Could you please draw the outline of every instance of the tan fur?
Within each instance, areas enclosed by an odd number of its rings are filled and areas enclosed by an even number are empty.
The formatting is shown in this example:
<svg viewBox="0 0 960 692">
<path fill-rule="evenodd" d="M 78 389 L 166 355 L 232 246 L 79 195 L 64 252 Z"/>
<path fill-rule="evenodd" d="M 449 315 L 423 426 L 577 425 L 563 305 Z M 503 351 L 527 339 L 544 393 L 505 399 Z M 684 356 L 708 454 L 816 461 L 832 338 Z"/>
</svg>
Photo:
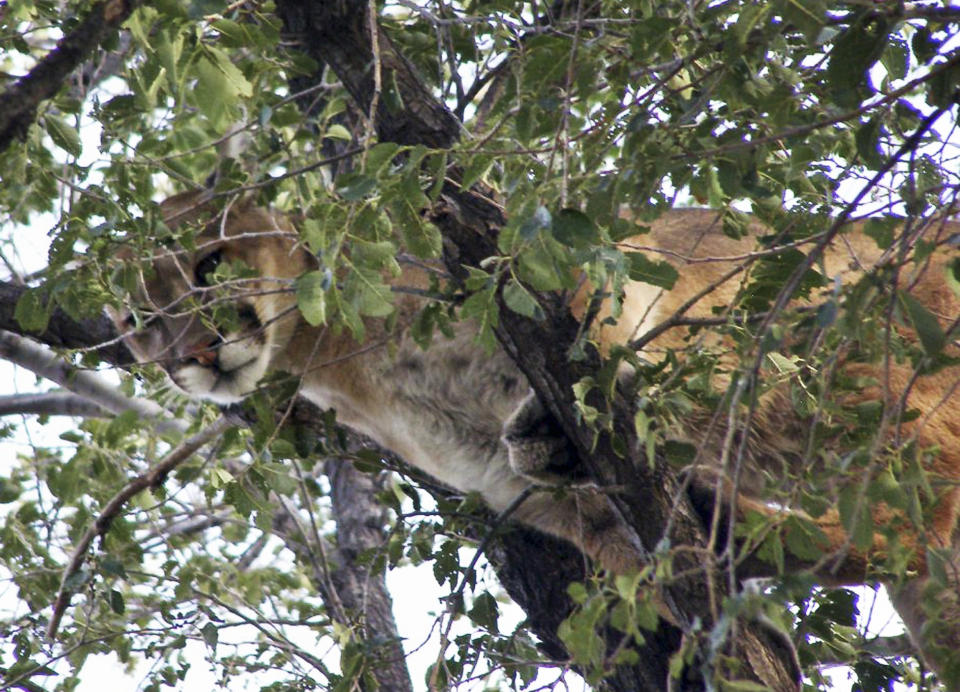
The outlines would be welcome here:
<svg viewBox="0 0 960 692">
<path fill-rule="evenodd" d="M 315 267 L 315 260 L 297 245 L 292 226 L 280 217 L 243 205 L 211 221 L 197 239 L 198 252 L 157 252 L 154 276 L 145 275 L 137 306 L 154 312 L 148 329 L 128 335 L 127 341 L 139 360 L 159 362 L 179 385 L 193 395 L 227 403 L 246 396 L 268 372 L 282 370 L 299 378 L 300 393 L 322 407 L 335 407 L 340 422 L 368 436 L 443 483 L 464 492 L 478 491 L 495 512 L 503 510 L 548 470 L 522 461 L 524 445 L 541 457 L 563 455 L 553 435 L 542 428 L 539 408 L 524 378 L 503 351 L 489 355 L 474 344 L 474 324 L 457 323 L 453 339 L 438 337 L 426 352 L 415 345 L 405 329 L 423 302 L 414 294 L 397 292 L 397 318 L 392 332 L 383 320 L 368 320 L 366 342 L 357 344 L 346 330 L 307 326 L 295 309 L 290 280 Z M 871 503 L 878 529 L 893 521 L 903 527 L 899 540 L 911 553 L 912 581 L 891 585 L 895 602 L 914 636 L 942 672 L 954 671 L 937 648 L 960 649 L 960 607 L 948 605 L 946 629 L 922 632 L 927 619 L 919 598 L 927 584 L 925 548 L 954 549 L 960 502 L 960 414 L 953 391 L 960 381 L 960 367 L 951 367 L 917 378 L 909 361 L 858 362 L 855 353 L 845 353 L 836 366 L 847 376 L 872 376 L 872 386 L 839 395 L 843 408 L 885 397 L 890 409 L 905 395 L 906 409 L 919 409 L 920 417 L 904 424 L 892 420 L 880 447 L 914 439 L 919 449 L 937 448 L 925 466 L 936 490 L 919 528 L 883 503 Z M 622 243 L 625 250 L 642 246 L 663 254 L 682 274 L 672 292 L 636 282 L 627 287 L 623 313 L 615 324 L 601 324 L 593 334 L 602 347 L 627 343 L 676 313 L 679 307 L 710 285 L 717 285 L 684 314 L 689 318 L 717 318 L 716 306 L 732 306 L 744 282 L 744 271 L 719 281 L 757 248 L 753 239 L 733 240 L 720 233 L 716 212 L 680 209 L 654 222 L 651 232 Z M 561 493 L 535 492 L 517 510 L 514 518 L 573 542 L 609 569 L 622 571 L 639 565 L 634 537 L 617 519 L 602 492 L 577 486 Z M 785 384 L 761 395 L 753 420 L 740 490 L 747 492 L 812 461 L 804 448 L 807 421 L 795 414 Z M 262 279 L 238 289 L 233 300 L 249 307 L 237 333 L 218 333 L 186 305 L 203 306 L 211 293 L 196 290 L 195 265 L 213 250 L 254 267 Z M 880 532 L 867 554 L 853 549 L 834 509 L 815 520 L 824 534 L 822 580 L 829 583 L 856 582 L 880 576 L 872 571 L 890 547 Z M 898 281 L 939 317 L 945 330 L 960 313 L 960 302 L 946 284 L 945 271 L 953 253 L 940 249 L 927 262 L 903 266 Z M 729 490 L 731 468 L 717 469 L 727 439 L 726 412 L 696 411 L 671 432 L 692 441 L 700 451 L 698 480 L 722 481 Z M 855 230 L 834 241 L 822 266 L 827 276 L 849 285 L 876 263 L 890 261 L 871 240 Z M 643 357 L 656 362 L 667 349 L 683 350 L 692 343 L 715 349 L 729 348 L 730 342 L 707 332 L 692 338 L 687 327 L 676 327 L 661 334 L 644 348 Z M 194 221 L 212 213 L 190 194 L 169 199 L 163 210 L 171 224 Z M 414 288 L 428 285 L 424 269 L 408 265 L 395 284 Z M 960 231 L 958 224 L 926 228 L 925 241 L 939 242 Z M 744 496 L 737 511 L 777 514 L 762 501 Z M 589 288 L 574 297 L 574 312 L 584 313 Z M 947 602 L 957 601 L 957 577 L 950 577 Z M 916 336 L 899 320 L 895 333 L 915 342 Z M 123 331 L 131 329 L 125 313 L 114 315 Z M 722 392 L 728 376 L 720 372 L 713 383 Z M 600 324 L 610 307 L 606 305 L 595 322 Z M 739 362 L 731 358 L 720 362 L 730 368 Z"/>
</svg>

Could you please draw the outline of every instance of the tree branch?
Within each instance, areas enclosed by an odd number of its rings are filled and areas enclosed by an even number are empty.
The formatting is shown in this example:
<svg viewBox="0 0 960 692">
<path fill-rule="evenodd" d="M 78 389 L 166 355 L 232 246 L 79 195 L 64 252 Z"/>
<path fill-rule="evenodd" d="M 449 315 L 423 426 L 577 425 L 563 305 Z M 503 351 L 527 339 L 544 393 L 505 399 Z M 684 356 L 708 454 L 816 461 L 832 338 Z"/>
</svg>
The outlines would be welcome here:
<svg viewBox="0 0 960 692">
<path fill-rule="evenodd" d="M 93 319 L 78 321 L 69 316 L 61 308 L 55 308 L 52 312 L 46 329 L 41 333 L 28 335 L 33 339 L 54 348 L 66 348 L 76 350 L 91 350 L 101 359 L 111 364 L 124 367 L 134 363 L 134 359 L 118 335 L 111 320 L 105 315 Z M 15 317 L 15 308 L 21 296 L 29 289 L 22 285 L 0 281 L 0 329 L 23 335 L 24 331 Z"/>
<path fill-rule="evenodd" d="M 665 539 L 670 545 L 707 546 L 701 523 L 663 462 L 652 469 L 639 456 L 629 408 L 624 401 L 615 402 L 615 431 L 631 458 L 623 460 L 607 434 L 595 442 L 594 433 L 578 423 L 572 386 L 599 366 L 599 357 L 572 363 L 567 357 L 568 347 L 574 343 L 579 326 L 558 295 L 540 295 L 539 300 L 548 317 L 540 322 L 526 319 L 502 305 L 497 337 L 572 441 L 588 474 L 602 487 L 624 487 L 625 493 L 613 496 L 614 504 L 651 553 Z M 364 112 L 371 105 L 373 86 L 370 71 L 372 48 L 363 21 L 363 1 L 347 0 L 308 3 L 301 0 L 278 1 L 278 10 L 289 32 L 298 37 L 311 56 L 330 66 Z M 382 99 L 395 105 L 377 120 L 379 140 L 448 148 L 457 141 L 461 125 L 421 84 L 415 73 L 381 29 L 378 49 L 384 84 L 396 85 L 399 99 Z M 431 217 L 444 234 L 447 267 L 455 275 L 497 254 L 496 236 L 505 219 L 486 191 L 463 190 L 453 181 L 457 172 L 452 171 Z M 684 575 L 664 589 L 664 602 L 676 622 L 685 627 L 699 620 L 711 628 L 711 604 L 722 601 L 719 581 L 693 549 L 673 555 L 673 572 Z M 791 656 L 760 627 L 742 622 L 737 639 L 728 643 L 744 668 L 737 674 L 763 683 L 776 690 L 796 690 L 798 674 Z M 623 667 L 607 681 L 613 689 L 661 691 L 670 677 L 666 664 L 677 650 L 680 630 L 664 623 L 640 651 L 641 664 Z M 686 677 L 673 685 L 677 689 L 704 689 L 715 661 L 707 655 L 684 673 Z M 529 545 L 522 563 L 564 575 L 565 569 L 548 556 L 531 557 Z"/>
<path fill-rule="evenodd" d="M 332 557 L 331 578 L 345 607 L 360 620 L 364 641 L 378 644 L 375 652 L 377 660 L 373 672 L 381 689 L 402 692 L 412 691 L 413 687 L 392 608 L 392 600 L 375 556 L 384 554 L 386 549 L 385 512 L 375 496 L 380 489 L 374 477 L 357 470 L 351 462 L 341 458 L 329 458 L 324 465 L 324 472 L 330 481 L 332 510 L 337 527 L 337 545 Z"/>
<path fill-rule="evenodd" d="M 175 419 L 163 408 L 149 399 L 127 397 L 118 391 L 115 385 L 107 382 L 95 371 L 77 369 L 60 357 L 32 341 L 13 333 L 0 331 L 0 356 L 54 382 L 114 414 L 133 411 L 143 418 L 155 419 L 159 430 L 185 430 L 186 426 L 182 421 Z"/>
<path fill-rule="evenodd" d="M 282 498 L 274 495 L 273 502 L 278 508 L 274 516 L 272 530 L 296 556 L 299 564 L 312 567 L 311 581 L 327 605 L 333 617 L 344 625 L 356 627 L 369 659 L 369 672 L 376 679 L 380 689 L 401 692 L 409 692 L 413 689 L 392 607 L 392 600 L 376 557 L 385 551 L 387 537 L 384 527 L 386 519 L 383 508 L 376 498 L 379 488 L 374 478 L 359 471 L 346 458 L 328 458 L 324 464 L 324 474 L 329 478 L 332 515 L 337 526 L 335 546 L 318 533 L 311 530 L 289 508 Z M 357 436 L 348 433 L 348 446 L 357 449 L 364 446 Z M 309 416 L 308 425 L 316 425 L 320 415 Z"/>
<path fill-rule="evenodd" d="M 70 392 L 55 391 L 51 392 L 22 394 L 5 396 L 0 396 L 0 416 L 19 415 L 46 415 L 80 417 L 105 417 L 110 413 L 94 402 Z"/>
<path fill-rule="evenodd" d="M 36 119 L 40 103 L 54 96 L 63 86 L 66 79 L 107 36 L 109 32 L 118 27 L 130 14 L 139 0 L 106 0 L 93 6 L 87 16 L 72 32 L 61 39 L 54 50 L 49 53 L 27 74 L 0 95 L 0 151 L 4 150 L 16 139 L 22 139 Z"/>
<path fill-rule="evenodd" d="M 210 441 L 220 436 L 231 424 L 224 416 L 211 425 L 190 438 L 182 442 L 172 450 L 157 464 L 128 482 L 123 489 L 107 502 L 94 523 L 85 533 L 78 542 L 62 577 L 61 583 L 47 630 L 47 636 L 50 640 L 55 637 L 74 590 L 71 586 L 71 582 L 82 566 L 89 548 L 95 538 L 104 534 L 129 500 L 142 491 L 160 485 L 170 472 Z"/>
</svg>

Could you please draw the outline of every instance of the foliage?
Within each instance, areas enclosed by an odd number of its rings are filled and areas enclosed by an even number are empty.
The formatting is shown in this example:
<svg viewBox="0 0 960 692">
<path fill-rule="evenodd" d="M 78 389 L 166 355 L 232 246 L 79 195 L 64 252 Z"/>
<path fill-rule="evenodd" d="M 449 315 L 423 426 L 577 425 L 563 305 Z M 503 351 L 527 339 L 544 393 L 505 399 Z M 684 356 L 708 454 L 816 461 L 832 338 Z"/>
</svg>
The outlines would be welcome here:
<svg viewBox="0 0 960 692">
<path fill-rule="evenodd" d="M 396 273 L 398 254 L 426 261 L 440 257 L 444 239 L 423 210 L 440 201 L 445 175 L 490 186 L 509 220 L 498 236 L 498 252 L 456 288 L 437 281 L 413 329 L 419 344 L 441 339 L 451 320 L 474 319 L 480 342 L 493 349 L 501 306 L 536 320 L 544 316 L 537 292 L 575 289 L 577 268 L 615 293 L 629 278 L 669 290 L 678 276 L 664 258 L 616 245 L 675 204 L 722 209 L 723 232 L 736 237 L 748 232 L 747 210 L 770 227 L 766 247 L 818 238 L 842 218 L 873 216 L 866 232 L 882 246 L 920 254 L 888 219 L 896 213 L 918 223 L 955 213 L 959 189 L 955 125 L 960 74 L 959 12 L 946 5 L 895 2 L 610 0 L 546 4 L 513 0 L 376 2 L 379 27 L 465 125 L 461 142 L 445 149 L 377 141 L 366 116 L 331 73 L 316 81 L 317 63 L 288 44 L 273 3 L 215 3 L 144 3 L 42 110 L 24 138 L 0 153 L 1 248 L 11 283 L 28 286 L 15 311 L 23 332 L 42 332 L 56 308 L 81 321 L 124 301 L 132 274 L 114 262 L 118 247 L 145 248 L 173 242 L 155 203 L 175 191 L 202 188 L 214 170 L 219 204 L 241 193 L 298 216 L 302 241 L 320 260 L 319 270 L 300 277 L 292 290 L 307 321 L 364 335 L 367 319 L 391 316 L 394 297 L 384 278 Z M 331 603 L 331 588 L 315 564 L 338 541 L 322 467 L 325 456 L 351 457 L 375 474 L 382 455 L 344 444 L 329 424 L 321 440 L 273 424 L 274 401 L 248 402 L 252 430 L 234 430 L 178 467 L 170 480 L 140 492 L 113 521 L 82 568 L 60 582 L 74 545 L 128 480 L 153 466 L 182 439 L 210 424 L 217 411 L 184 402 L 149 368 L 117 383 L 126 394 L 157 400 L 189 421 L 185 430 L 160 430 L 133 414 L 78 420 L 61 433 L 46 432 L 0 466 L 0 569 L 11 587 L 4 595 L 0 671 L 5 685 L 74 688 L 86 657 L 111 650 L 124 664 L 151 661 L 144 689 L 176 686 L 190 667 L 184 648 L 198 641 L 224 684 L 256 670 L 267 689 L 348 689 L 371 684 L 384 645 Z M 521 689 L 549 662 L 524 625 L 507 628 L 498 619 L 500 590 L 475 578 L 458 549 L 484 530 L 460 517 L 477 509 L 475 499 L 440 498 L 435 513 L 411 484 L 385 479 L 379 498 L 389 510 L 385 546 L 355 558 L 375 571 L 430 561 L 437 583 L 451 593 L 441 630 L 456 617 L 470 624 L 445 639 L 425 677 L 436 688 L 489 684 Z M 814 414 L 824 388 L 860 385 L 828 382 L 835 352 L 855 342 L 868 360 L 891 355 L 929 369 L 943 364 L 950 333 L 906 291 L 899 294 L 895 317 L 918 330 L 920 350 L 888 338 L 882 274 L 836 290 L 816 311 L 780 313 L 779 293 L 807 256 L 795 247 L 758 258 L 733 314 L 778 312 L 771 334 L 784 348 L 763 347 L 763 382 L 794 378 L 793 405 Z M 891 689 L 891 679 L 927 685 L 915 659 L 871 655 L 859 626 L 856 595 L 787 579 L 770 593 L 731 598 L 724 615 L 761 611 L 795 637 L 810 689 L 829 689 L 822 663 L 852 665 L 858 689 Z M 905 447 L 874 459 L 879 411 L 827 411 L 845 421 L 851 454 L 771 499 L 819 516 L 825 491 L 850 477 L 837 506 L 857 545 L 876 528 L 862 503 L 883 500 L 912 517 L 931 481 L 919 470 L 926 450 Z M 657 622 L 642 585 L 598 581 L 572 587 L 577 609 L 559 632 L 575 664 L 593 684 L 631 656 Z M 727 363 L 703 353 L 639 365 L 644 384 L 636 429 L 650 451 L 687 461 L 691 450 L 663 438 L 695 406 L 721 402 L 708 374 Z M 89 9 L 91 2 L 21 0 L 0 8 L 3 73 L 26 73 Z M 773 565 L 807 550 L 815 529 L 801 519 L 774 531 L 761 520 L 738 528 Z M 722 326 L 736 345 L 740 373 L 754 367 L 759 329 L 732 319 Z M 64 587 L 75 596 L 54 644 L 43 638 L 52 605 Z M 41 269 L 20 255 L 23 239 L 45 227 L 51 243 Z M 216 150 L 236 122 L 250 135 L 248 145 L 225 160 Z M 800 295 L 824 288 L 815 264 L 797 276 Z M 624 647 L 611 656 L 597 632 L 608 626 L 624 634 Z M 611 423 L 583 395 L 581 412 L 598 428 Z M 669 555 L 659 555 L 646 580 L 669 575 Z M 388 82 L 378 95 L 388 109 L 401 97 Z M 906 558 L 892 549 L 888 573 L 903 574 Z M 583 388 L 608 390 L 614 367 Z M 90 367 L 96 356 L 74 351 L 63 358 Z"/>
</svg>

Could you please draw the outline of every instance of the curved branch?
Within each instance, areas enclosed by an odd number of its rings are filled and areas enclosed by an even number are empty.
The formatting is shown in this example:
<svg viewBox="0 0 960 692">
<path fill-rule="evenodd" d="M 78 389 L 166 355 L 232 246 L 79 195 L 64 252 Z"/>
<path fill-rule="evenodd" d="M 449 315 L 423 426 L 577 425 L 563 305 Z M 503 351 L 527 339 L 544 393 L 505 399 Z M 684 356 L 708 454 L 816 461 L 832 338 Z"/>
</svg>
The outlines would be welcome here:
<svg viewBox="0 0 960 692">
<path fill-rule="evenodd" d="M 0 95 L 0 151 L 4 150 L 16 139 L 22 139 L 36 118 L 40 103 L 54 96 L 62 87 L 68 75 L 81 64 L 94 49 L 101 44 L 110 32 L 120 26 L 138 4 L 137 0 L 106 0 L 95 5 L 75 29 L 60 40 L 55 49 L 50 52 L 25 76 Z"/>
<path fill-rule="evenodd" d="M 96 537 L 104 534 L 128 501 L 144 490 L 160 485 L 170 472 L 210 441 L 220 436 L 231 424 L 226 417 L 222 417 L 199 433 L 184 441 L 172 450 L 157 464 L 128 482 L 121 491 L 108 501 L 94 523 L 78 541 L 67 567 L 64 571 L 47 630 L 47 637 L 51 639 L 55 637 L 73 592 L 70 586 L 71 580 L 82 566 L 90 546 Z"/>
</svg>

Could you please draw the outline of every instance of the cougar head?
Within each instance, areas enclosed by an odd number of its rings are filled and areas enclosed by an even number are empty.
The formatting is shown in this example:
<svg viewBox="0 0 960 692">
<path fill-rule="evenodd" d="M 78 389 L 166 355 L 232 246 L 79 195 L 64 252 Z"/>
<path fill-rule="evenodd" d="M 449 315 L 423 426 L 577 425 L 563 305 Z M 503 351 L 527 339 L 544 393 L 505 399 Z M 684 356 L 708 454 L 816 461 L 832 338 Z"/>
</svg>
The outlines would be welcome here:
<svg viewBox="0 0 960 692">
<path fill-rule="evenodd" d="M 140 362 L 155 362 L 162 366 L 174 383 L 188 395 L 226 404 L 237 402 L 254 391 L 279 354 L 287 347 L 300 321 L 292 280 L 316 264 L 312 256 L 297 244 L 297 233 L 285 218 L 250 205 L 238 205 L 221 214 L 204 201 L 204 193 L 186 193 L 167 200 L 160 208 L 169 227 L 197 222 L 201 229 L 190 249 L 180 246 L 156 249 L 138 271 L 135 290 L 124 308 L 109 311 L 130 350 Z"/>
</svg>

